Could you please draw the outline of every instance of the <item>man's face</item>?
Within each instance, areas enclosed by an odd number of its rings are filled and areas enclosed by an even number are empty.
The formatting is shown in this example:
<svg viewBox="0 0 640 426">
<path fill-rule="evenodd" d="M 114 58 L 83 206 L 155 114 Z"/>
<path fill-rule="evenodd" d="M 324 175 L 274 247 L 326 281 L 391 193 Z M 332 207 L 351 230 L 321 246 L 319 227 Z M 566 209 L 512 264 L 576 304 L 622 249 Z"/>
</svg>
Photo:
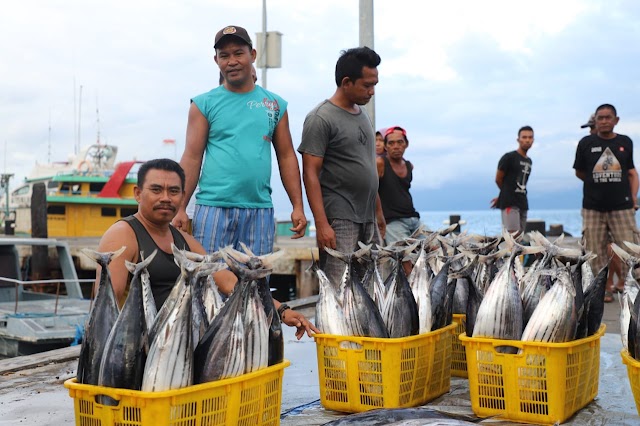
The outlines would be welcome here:
<svg viewBox="0 0 640 426">
<path fill-rule="evenodd" d="M 604 108 L 597 111 L 595 119 L 596 123 L 596 129 L 598 133 L 608 133 L 613 132 L 614 127 L 618 124 L 619 118 L 615 114 L 610 108 Z"/>
<path fill-rule="evenodd" d="M 402 159 L 404 153 L 407 147 L 407 143 L 403 134 L 400 130 L 395 130 L 386 136 L 386 141 L 385 148 L 387 152 L 388 157 L 394 160 L 398 160 Z"/>
<path fill-rule="evenodd" d="M 533 144 L 534 140 L 534 134 L 532 131 L 528 130 L 522 130 L 519 135 L 517 140 L 520 148 L 526 152 L 530 149 Z"/>
<path fill-rule="evenodd" d="M 362 77 L 354 81 L 347 81 L 344 85 L 348 99 L 352 102 L 358 105 L 366 105 L 375 93 L 375 86 L 378 82 L 378 72 L 376 68 L 370 68 L 365 66 L 363 69 Z"/>
<path fill-rule="evenodd" d="M 138 208 L 142 215 L 149 220 L 156 223 L 170 223 L 175 216 L 184 196 L 180 178 L 177 173 L 158 169 L 150 169 L 146 175 L 142 189 L 136 186 L 134 190 L 134 195 L 139 206 Z"/>
<path fill-rule="evenodd" d="M 377 155 L 381 155 L 385 152 L 384 145 L 384 139 L 382 135 L 378 133 L 377 135 L 376 133 L 376 153 Z"/>
<path fill-rule="evenodd" d="M 253 81 L 253 63 L 255 59 L 256 52 L 246 44 L 240 41 L 236 41 L 232 39 L 216 49 L 216 53 L 215 60 L 225 81 L 232 86 L 241 86 L 245 84 L 249 81 Z"/>
</svg>

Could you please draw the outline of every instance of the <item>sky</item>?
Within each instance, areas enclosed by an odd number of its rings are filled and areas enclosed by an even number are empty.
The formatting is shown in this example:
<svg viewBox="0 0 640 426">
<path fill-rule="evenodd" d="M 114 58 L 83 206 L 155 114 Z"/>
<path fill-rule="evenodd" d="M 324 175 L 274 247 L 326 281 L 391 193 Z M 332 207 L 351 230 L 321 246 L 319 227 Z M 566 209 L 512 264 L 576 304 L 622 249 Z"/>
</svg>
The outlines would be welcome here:
<svg viewBox="0 0 640 426">
<path fill-rule="evenodd" d="M 583 189 L 572 168 L 577 142 L 588 132 L 580 128 L 599 104 L 610 103 L 616 106 L 621 120 L 615 131 L 640 141 L 640 25 L 640 2 L 632 0 L 494 1 L 459 0 L 455 2 L 381 1 L 374 1 L 374 48 L 382 59 L 375 99 L 375 128 L 399 125 L 406 129 L 410 144 L 404 156 L 414 164 L 413 197 L 417 210 L 485 210 L 498 191 L 494 181 L 498 160 L 505 152 L 517 149 L 517 130 L 525 124 L 534 127 L 536 141 L 529 153 L 534 165 L 528 186 L 531 209 L 579 209 Z M 179 160 L 183 150 L 190 98 L 217 86 L 218 70 L 213 58 L 213 40 L 217 31 L 227 25 L 244 26 L 253 38 L 262 30 L 262 0 L 108 1 L 24 0 L 4 5 L 0 20 L 0 166 L 3 172 L 15 174 L 12 187 L 17 186 L 37 163 L 66 160 L 76 147 L 79 132 L 81 147 L 99 141 L 119 146 L 118 161 L 167 157 Z M 355 0 L 267 0 L 267 30 L 282 32 L 282 67 L 267 70 L 267 88 L 287 99 L 291 132 L 295 149 L 299 145 L 304 118 L 312 108 L 335 92 L 334 67 L 341 50 L 359 46 L 359 2 Z M 272 179 L 274 204 L 278 220 L 286 220 L 291 209 L 274 163 Z M 177 140 L 175 146 L 162 144 L 168 138 Z"/>
</svg>

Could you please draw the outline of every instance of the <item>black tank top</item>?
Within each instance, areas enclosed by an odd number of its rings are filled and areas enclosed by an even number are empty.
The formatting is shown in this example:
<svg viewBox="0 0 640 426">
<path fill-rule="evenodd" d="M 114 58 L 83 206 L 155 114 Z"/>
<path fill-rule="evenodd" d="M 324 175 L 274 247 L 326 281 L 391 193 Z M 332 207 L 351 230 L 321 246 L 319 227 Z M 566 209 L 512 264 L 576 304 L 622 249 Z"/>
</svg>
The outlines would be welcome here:
<svg viewBox="0 0 640 426">
<path fill-rule="evenodd" d="M 386 223 L 396 219 L 415 217 L 419 217 L 418 212 L 414 209 L 412 197 L 409 191 L 411 186 L 413 165 L 410 162 L 405 160 L 407 171 L 407 175 L 403 178 L 399 177 L 394 171 L 388 159 L 384 156 L 384 172 L 383 177 L 379 179 L 379 194 Z"/>
<path fill-rule="evenodd" d="M 170 293 L 180 273 L 180 268 L 175 264 L 173 254 L 167 253 L 160 249 L 141 222 L 134 215 L 121 219 L 131 226 L 135 233 L 138 244 L 139 252 L 142 252 L 144 256 L 149 256 L 156 248 L 158 252 L 147 268 L 149 273 L 152 291 L 157 309 L 161 307 Z M 174 243 L 179 249 L 190 250 L 189 246 L 180 232 L 170 224 L 170 230 L 173 236 Z"/>
</svg>

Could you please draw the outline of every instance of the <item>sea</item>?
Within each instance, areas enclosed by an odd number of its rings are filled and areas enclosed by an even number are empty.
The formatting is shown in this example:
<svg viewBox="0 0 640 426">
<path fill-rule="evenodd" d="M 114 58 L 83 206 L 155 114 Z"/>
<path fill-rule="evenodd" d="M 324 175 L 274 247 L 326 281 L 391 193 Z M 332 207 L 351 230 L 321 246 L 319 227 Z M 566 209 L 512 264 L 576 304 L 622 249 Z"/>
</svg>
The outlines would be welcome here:
<svg viewBox="0 0 640 426">
<path fill-rule="evenodd" d="M 423 211 L 419 212 L 422 221 L 430 231 L 441 229 L 449 225 L 450 216 L 460 216 L 461 231 L 490 236 L 500 235 L 502 228 L 500 210 L 494 209 L 484 210 L 458 210 L 436 211 Z M 568 236 L 581 237 L 582 219 L 580 209 L 550 209 L 548 210 L 528 210 L 528 221 L 544 221 L 544 228 L 547 232 L 551 225 L 562 225 L 564 233 Z M 280 220 L 288 221 L 287 213 L 275 215 Z M 315 229 L 312 223 L 308 236 L 315 236 Z M 312 215 L 307 212 L 307 219 L 312 222 Z"/>
<path fill-rule="evenodd" d="M 455 215 L 460 216 L 461 231 L 483 235 L 491 236 L 500 234 L 502 227 L 500 210 L 494 209 L 485 209 L 487 210 L 435 211 L 426 211 L 420 212 L 421 221 L 431 230 L 436 230 L 448 226 L 451 215 Z M 580 209 L 569 209 L 565 210 L 528 210 L 527 221 L 545 221 L 545 230 L 549 230 L 550 226 L 558 224 L 562 225 L 565 233 L 575 237 L 580 237 L 582 232 L 582 219 Z"/>
</svg>

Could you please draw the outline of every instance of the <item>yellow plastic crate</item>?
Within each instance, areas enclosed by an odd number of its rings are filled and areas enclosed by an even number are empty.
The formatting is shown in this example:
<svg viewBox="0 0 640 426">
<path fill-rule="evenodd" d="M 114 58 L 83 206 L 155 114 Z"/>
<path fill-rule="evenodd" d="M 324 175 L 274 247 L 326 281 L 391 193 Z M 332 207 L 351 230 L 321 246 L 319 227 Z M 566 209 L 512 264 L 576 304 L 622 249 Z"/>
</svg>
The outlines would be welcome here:
<svg viewBox="0 0 640 426">
<path fill-rule="evenodd" d="M 449 391 L 451 370 L 451 342 L 456 325 L 452 324 L 437 331 L 409 337 L 389 339 L 318 334 L 314 336 L 316 342 L 321 404 L 328 409 L 345 412 L 360 412 L 378 408 L 395 408 L 421 405 Z"/>
<path fill-rule="evenodd" d="M 458 336 L 466 350 L 470 393 L 473 412 L 480 417 L 496 416 L 503 419 L 536 424 L 551 424 L 563 422 L 594 399 L 598 392 L 600 357 L 600 340 L 607 326 L 602 325 L 596 334 L 583 339 L 564 343 L 540 343 L 467 337 L 466 334 Z M 498 346 L 508 346 L 520 348 L 521 354 L 505 354 L 495 351 Z"/>
<path fill-rule="evenodd" d="M 623 362 L 627 367 L 627 369 L 629 380 L 634 397 L 637 411 L 640 416 L 640 362 L 631 357 L 629 353 L 625 348 L 621 352 Z"/>
<path fill-rule="evenodd" d="M 458 337 L 461 334 L 466 333 L 466 314 L 453 314 L 453 320 L 457 325 L 455 331 L 455 335 L 452 339 L 451 375 L 457 377 L 468 378 L 466 352 L 464 347 Z"/>
<path fill-rule="evenodd" d="M 77 383 L 76 378 L 65 381 L 64 386 L 69 389 L 69 394 L 74 400 L 76 426 L 170 426 L 265 425 L 278 426 L 280 421 L 283 370 L 291 363 L 286 361 L 258 371 L 233 378 L 191 386 L 175 390 L 159 392 L 147 392 L 96 386 Z M 106 395 L 118 401 L 118 406 L 102 405 L 95 400 L 97 395 Z"/>
</svg>

